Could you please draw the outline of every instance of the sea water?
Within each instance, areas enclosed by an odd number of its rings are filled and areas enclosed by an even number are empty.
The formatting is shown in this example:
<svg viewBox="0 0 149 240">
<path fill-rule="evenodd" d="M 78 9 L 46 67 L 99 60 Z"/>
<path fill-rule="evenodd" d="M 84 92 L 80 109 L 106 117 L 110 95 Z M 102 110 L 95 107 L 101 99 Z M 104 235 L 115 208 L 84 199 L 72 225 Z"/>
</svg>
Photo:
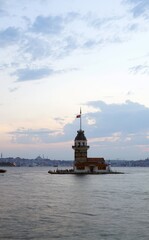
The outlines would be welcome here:
<svg viewBox="0 0 149 240">
<path fill-rule="evenodd" d="M 19 239 L 40 239 L 83 240 L 149 240 L 149 168 L 122 168 L 117 170 L 125 172 L 125 174 L 111 175 L 54 175 L 48 174 L 49 168 L 42 167 L 32 167 L 28 168 L 18 167 L 8 168 L 6 174 L 0 174 L 0 239 Z"/>
</svg>

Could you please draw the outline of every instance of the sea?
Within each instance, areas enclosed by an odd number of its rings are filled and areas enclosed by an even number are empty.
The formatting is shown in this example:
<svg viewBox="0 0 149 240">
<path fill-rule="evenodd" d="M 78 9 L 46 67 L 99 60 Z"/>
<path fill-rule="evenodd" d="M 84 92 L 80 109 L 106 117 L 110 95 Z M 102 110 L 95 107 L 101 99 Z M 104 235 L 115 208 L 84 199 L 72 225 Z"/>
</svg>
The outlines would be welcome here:
<svg viewBox="0 0 149 240">
<path fill-rule="evenodd" d="M 126 174 L 100 175 L 52 175 L 48 173 L 49 167 L 14 167 L 4 168 L 8 170 L 5 174 L 0 173 L 0 240 L 14 239 L 16 240 L 27 239 L 34 240 L 38 239 L 45 240 L 53 239 L 70 240 L 149 240 L 149 168 L 115 168 L 115 170 L 124 172 Z"/>
</svg>

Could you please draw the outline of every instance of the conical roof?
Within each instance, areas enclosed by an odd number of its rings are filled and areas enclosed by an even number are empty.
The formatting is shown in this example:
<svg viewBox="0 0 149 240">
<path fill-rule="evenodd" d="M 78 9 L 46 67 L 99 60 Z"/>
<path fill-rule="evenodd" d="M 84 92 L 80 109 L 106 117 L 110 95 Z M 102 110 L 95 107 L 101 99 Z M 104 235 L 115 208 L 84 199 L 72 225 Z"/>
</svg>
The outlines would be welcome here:
<svg viewBox="0 0 149 240">
<path fill-rule="evenodd" d="M 86 141 L 87 140 L 84 134 L 84 131 L 80 130 L 78 131 L 77 132 L 77 136 L 75 137 L 75 141 L 78 140 L 82 140 Z"/>
</svg>

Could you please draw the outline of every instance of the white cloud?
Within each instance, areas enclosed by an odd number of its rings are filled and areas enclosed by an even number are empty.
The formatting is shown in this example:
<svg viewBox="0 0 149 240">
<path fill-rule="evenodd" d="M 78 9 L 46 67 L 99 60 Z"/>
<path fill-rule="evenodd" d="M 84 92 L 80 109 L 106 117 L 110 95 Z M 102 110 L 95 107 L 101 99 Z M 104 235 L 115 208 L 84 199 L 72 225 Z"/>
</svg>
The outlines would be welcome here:
<svg viewBox="0 0 149 240">
<path fill-rule="evenodd" d="M 140 148 L 144 152 L 147 144 L 149 144 L 148 131 L 149 133 L 149 124 L 148 120 L 149 116 L 149 108 L 146 107 L 138 103 L 128 101 L 122 104 L 107 104 L 104 102 L 98 101 L 93 102 L 88 102 L 87 105 L 101 110 L 99 111 L 86 113 L 83 117 L 83 128 L 90 144 L 95 150 L 95 146 L 105 150 L 109 153 L 109 158 L 111 153 L 109 149 L 113 148 L 113 156 L 120 155 L 123 148 L 124 159 L 126 157 L 124 152 L 132 146 L 134 152 L 134 148 Z M 49 143 L 58 143 L 63 142 L 72 141 L 75 136 L 76 119 L 72 123 L 66 124 L 63 128 L 63 134 L 61 130 L 39 129 L 19 129 L 15 131 L 9 133 L 12 137 L 12 141 L 16 143 L 26 144 Z M 55 119 L 63 123 L 64 119 Z"/>
<path fill-rule="evenodd" d="M 131 8 L 131 11 L 134 17 L 144 16 L 142 17 L 148 18 L 149 16 L 149 1 L 147 0 L 125 0 L 123 1 L 129 4 L 130 4 Z"/>
<path fill-rule="evenodd" d="M 14 74 L 13 72 L 13 75 L 16 75 L 18 79 L 16 80 L 20 82 L 24 81 L 37 80 L 38 80 L 46 77 L 50 75 L 52 75 L 57 72 L 55 71 L 54 70 L 49 68 L 44 68 L 36 69 L 24 68 L 26 69 L 21 69 L 17 70 Z"/>
<path fill-rule="evenodd" d="M 0 46 L 1 48 L 7 46 L 14 45 L 12 44 L 17 44 L 18 40 L 19 42 L 20 37 L 20 33 L 18 29 L 13 27 L 7 27 L 9 28 L 0 31 Z"/>
<path fill-rule="evenodd" d="M 33 32 L 45 34 L 58 34 L 62 31 L 63 27 L 63 18 L 59 16 L 50 16 L 46 17 L 42 16 L 38 16 L 33 24 L 31 29 Z"/>
<path fill-rule="evenodd" d="M 137 65 L 130 68 L 130 72 L 134 73 L 135 74 L 139 74 L 137 73 L 144 74 L 149 74 L 149 65 L 146 64 L 142 65 L 144 64 L 140 65 L 142 64 L 138 65 Z"/>
</svg>

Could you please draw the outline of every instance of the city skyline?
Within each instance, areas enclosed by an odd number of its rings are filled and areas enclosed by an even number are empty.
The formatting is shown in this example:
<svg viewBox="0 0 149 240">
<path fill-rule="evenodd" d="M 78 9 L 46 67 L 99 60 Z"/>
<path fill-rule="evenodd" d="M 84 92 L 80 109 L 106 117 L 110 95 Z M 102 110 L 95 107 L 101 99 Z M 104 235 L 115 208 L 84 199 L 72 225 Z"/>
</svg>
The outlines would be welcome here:
<svg viewBox="0 0 149 240">
<path fill-rule="evenodd" d="M 106 159 L 120 159 L 133 160 L 149 158 L 149 107 L 148 94 L 149 84 L 148 80 L 149 70 L 149 49 L 148 45 L 149 37 L 149 3 L 145 0 L 116 0 L 110 1 L 68 0 L 23 0 L 19 2 L 15 0 L 0 0 L 0 14 L 1 18 L 0 27 L 0 68 L 1 72 L 0 79 L 1 84 L 0 93 L 0 151 L 6 157 L 10 156 L 15 157 L 34 158 L 40 154 L 52 159 L 73 160 L 73 151 L 71 147 L 79 127 L 79 121 L 76 117 L 82 108 L 82 127 L 88 140 L 90 147 L 88 154 L 90 156 L 104 157 Z"/>
</svg>

